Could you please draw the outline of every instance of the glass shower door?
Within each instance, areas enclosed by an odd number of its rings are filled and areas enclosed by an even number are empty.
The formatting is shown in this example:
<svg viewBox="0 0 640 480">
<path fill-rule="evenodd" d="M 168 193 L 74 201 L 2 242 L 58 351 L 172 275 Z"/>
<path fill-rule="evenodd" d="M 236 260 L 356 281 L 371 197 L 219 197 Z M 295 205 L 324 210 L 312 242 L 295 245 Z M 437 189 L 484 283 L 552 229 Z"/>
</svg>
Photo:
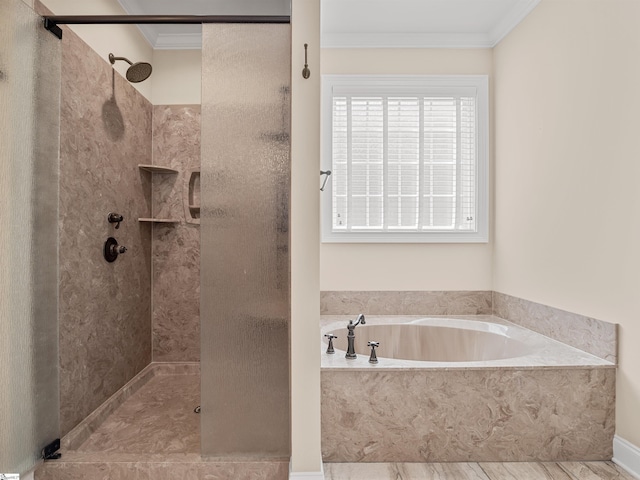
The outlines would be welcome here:
<svg viewBox="0 0 640 480">
<path fill-rule="evenodd" d="M 288 459 L 290 452 L 290 396 L 289 379 L 290 291 L 289 244 L 291 25 L 264 25 L 227 24 L 203 26 L 202 168 L 201 179 L 201 358 L 202 395 L 201 432 L 202 452 L 205 457 L 251 457 Z"/>
<path fill-rule="evenodd" d="M 57 261 L 59 108 L 61 46 L 59 40 L 43 28 L 41 18 L 21 0 L 1 0 L 0 5 L 0 244 L 2 250 L 0 254 L 0 473 L 25 473 L 36 465 L 45 446 L 59 437 L 58 350 L 58 319 L 57 315 L 58 273 Z"/>
</svg>

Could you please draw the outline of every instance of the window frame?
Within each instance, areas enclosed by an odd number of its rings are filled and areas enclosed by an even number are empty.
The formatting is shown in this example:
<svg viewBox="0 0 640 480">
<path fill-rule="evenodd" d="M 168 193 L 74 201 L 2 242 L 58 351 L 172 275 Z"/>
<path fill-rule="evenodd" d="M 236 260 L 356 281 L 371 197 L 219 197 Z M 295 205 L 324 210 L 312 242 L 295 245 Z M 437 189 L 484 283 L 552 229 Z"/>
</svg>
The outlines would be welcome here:
<svg viewBox="0 0 640 480">
<path fill-rule="evenodd" d="M 321 196 L 321 242 L 326 243 L 487 243 L 489 239 L 489 102 L 488 75 L 335 75 L 322 75 L 321 106 L 322 115 L 321 122 L 321 170 L 332 170 L 332 146 L 333 96 L 334 88 L 341 89 L 349 88 L 354 89 L 362 88 L 363 95 L 372 89 L 412 88 L 419 92 L 428 89 L 435 91 L 445 89 L 474 88 L 476 93 L 476 182 L 476 231 L 389 231 L 379 232 L 357 231 L 333 231 L 332 219 L 333 183 L 330 177 Z"/>
</svg>

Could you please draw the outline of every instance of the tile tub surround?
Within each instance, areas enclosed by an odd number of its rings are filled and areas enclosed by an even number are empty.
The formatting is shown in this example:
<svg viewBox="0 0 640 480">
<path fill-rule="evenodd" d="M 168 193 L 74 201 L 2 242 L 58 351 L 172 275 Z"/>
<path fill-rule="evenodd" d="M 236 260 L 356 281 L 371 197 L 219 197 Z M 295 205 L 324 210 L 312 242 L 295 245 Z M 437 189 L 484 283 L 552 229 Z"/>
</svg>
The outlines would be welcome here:
<svg viewBox="0 0 640 480">
<path fill-rule="evenodd" d="M 492 313 L 492 291 L 323 291 L 320 296 L 321 310 L 321 315 L 356 315 L 360 313 L 379 315 L 383 314 L 398 315 L 479 315 Z"/>
<path fill-rule="evenodd" d="M 389 314 L 394 315 L 473 315 L 492 314 L 617 364 L 617 325 L 607 322 L 492 291 L 341 291 L 323 291 L 321 295 L 321 315 Z"/>
<path fill-rule="evenodd" d="M 60 270 L 59 315 L 61 434 L 65 434 L 151 362 L 151 233 L 149 227 L 139 225 L 136 218 L 148 215 L 150 186 L 148 178 L 141 177 L 136 163 L 151 163 L 152 105 L 74 33 L 66 28 L 63 37 L 61 91 L 59 259 Z M 106 263 L 102 253 L 104 243 L 110 235 L 129 250 L 113 263 Z M 108 212 L 117 212 L 125 217 L 118 230 L 107 222 Z"/>
<path fill-rule="evenodd" d="M 542 344 L 537 359 L 543 362 L 536 367 L 536 354 L 491 362 L 459 362 L 443 363 L 380 359 L 379 365 L 371 366 L 364 356 L 349 362 L 339 354 L 322 356 L 321 391 L 322 444 L 323 460 L 328 462 L 478 462 L 600 460 L 611 460 L 614 429 L 615 386 L 615 365 L 531 332 Z M 337 322 L 345 326 L 348 317 L 329 316 L 322 319 L 322 332 L 333 330 Z M 495 317 L 480 317 L 496 323 L 509 323 Z M 369 323 L 382 321 L 380 317 L 370 316 Z M 418 317 L 398 317 L 395 321 L 411 320 Z M 555 350 L 557 359 L 548 358 Z"/>
<path fill-rule="evenodd" d="M 153 253 L 152 258 L 153 283 L 152 288 L 153 362 L 185 362 L 200 361 L 200 225 L 186 222 L 185 197 L 188 197 L 188 176 L 192 170 L 200 168 L 200 105 L 159 105 L 153 107 L 153 164 L 178 169 L 179 174 L 153 174 L 152 179 L 153 185 L 152 202 L 153 216 L 159 218 L 173 218 L 180 219 L 179 223 L 167 225 L 154 224 L 152 228 Z"/>
<path fill-rule="evenodd" d="M 497 292 L 493 292 L 493 310 L 495 315 L 532 330 L 617 364 L 617 325 L 555 308 Z"/>
</svg>

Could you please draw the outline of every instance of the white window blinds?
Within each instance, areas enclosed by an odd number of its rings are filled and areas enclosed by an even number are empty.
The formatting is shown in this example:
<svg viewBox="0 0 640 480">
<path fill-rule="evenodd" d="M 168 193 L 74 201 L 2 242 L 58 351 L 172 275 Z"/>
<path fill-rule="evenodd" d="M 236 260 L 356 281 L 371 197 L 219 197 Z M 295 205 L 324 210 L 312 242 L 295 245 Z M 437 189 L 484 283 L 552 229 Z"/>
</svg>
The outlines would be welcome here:
<svg viewBox="0 0 640 480">
<path fill-rule="evenodd" d="M 473 86 L 442 87 L 402 86 L 396 82 L 392 85 L 333 85 L 330 91 L 331 115 L 330 129 L 331 175 L 331 212 L 330 229 L 332 234 L 353 233 L 478 233 L 479 218 L 487 214 L 478 210 L 486 205 L 486 201 L 479 201 L 479 162 L 477 88 Z"/>
</svg>

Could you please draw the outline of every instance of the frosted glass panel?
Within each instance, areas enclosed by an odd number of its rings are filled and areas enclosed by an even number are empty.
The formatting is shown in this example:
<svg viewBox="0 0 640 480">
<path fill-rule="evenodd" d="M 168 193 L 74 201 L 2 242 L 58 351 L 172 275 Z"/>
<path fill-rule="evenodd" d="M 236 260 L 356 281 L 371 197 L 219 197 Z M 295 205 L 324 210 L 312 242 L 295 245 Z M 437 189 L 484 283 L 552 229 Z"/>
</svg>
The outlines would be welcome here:
<svg viewBox="0 0 640 480">
<path fill-rule="evenodd" d="M 203 38 L 202 154 L 201 193 L 201 271 L 202 453 L 206 456 L 237 456 L 288 457 L 290 453 L 289 333 L 290 327 L 289 276 L 290 104 L 290 25 L 204 25 Z"/>
<path fill-rule="evenodd" d="M 59 436 L 58 424 L 57 283 L 58 163 L 60 68 L 60 41 L 43 29 L 41 19 L 20 0 L 1 0 L 0 5 L 0 241 L 2 252 L 0 260 L 0 473 L 23 473 L 35 464 L 43 447 Z"/>
</svg>

